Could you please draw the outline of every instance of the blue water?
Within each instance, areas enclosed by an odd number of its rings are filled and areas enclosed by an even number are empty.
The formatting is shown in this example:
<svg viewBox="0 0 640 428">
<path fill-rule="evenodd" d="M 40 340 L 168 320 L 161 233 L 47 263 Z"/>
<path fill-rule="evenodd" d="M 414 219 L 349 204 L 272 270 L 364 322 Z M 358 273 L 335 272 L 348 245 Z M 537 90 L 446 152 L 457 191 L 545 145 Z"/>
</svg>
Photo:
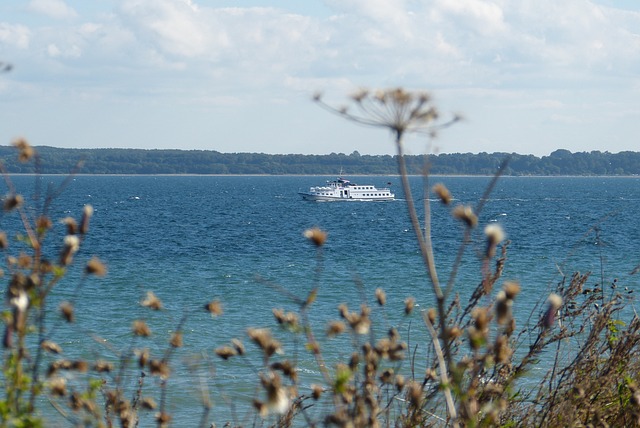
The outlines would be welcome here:
<svg viewBox="0 0 640 428">
<path fill-rule="evenodd" d="M 49 214 L 56 220 L 70 215 L 79 218 L 83 205 L 91 204 L 95 211 L 89 234 L 76 258 L 78 264 L 53 291 L 49 307 L 55 308 L 60 300 L 74 300 L 77 312 L 77 323 L 59 326 L 54 338 L 71 357 L 103 358 L 117 363 L 119 353 L 131 347 L 148 347 L 157 358 L 166 350 L 168 337 L 185 314 L 184 345 L 172 358 L 174 373 L 167 384 L 168 404 L 177 426 L 194 426 L 199 420 L 203 387 L 215 405 L 208 419 L 221 426 L 235 410 L 239 422 L 247 424 L 244 418 L 255 394 L 260 360 L 245 334 L 247 327 L 270 327 L 282 342 L 287 356 L 299 361 L 301 391 L 321 378 L 314 360 L 303 349 L 304 340 L 297 342 L 276 327 L 271 310 L 276 307 L 294 311 L 293 295 L 303 299 L 319 283 L 319 294 L 309 314 L 320 333 L 328 320 L 337 318 L 337 304 L 346 303 L 354 310 L 364 301 L 374 303 L 374 290 L 381 286 L 389 295 L 385 313 L 375 312 L 376 327 L 383 331 L 390 325 L 397 325 L 403 334 L 411 331 L 413 344 L 419 346 L 418 356 L 426 354 L 427 343 L 421 339 L 419 314 L 403 320 L 404 299 L 412 295 L 422 309 L 434 303 L 397 177 L 354 177 L 353 182 L 383 186 L 390 180 L 399 200 L 392 202 L 315 203 L 302 201 L 296 193 L 333 177 L 175 176 L 77 176 L 53 202 Z M 638 291 L 638 277 L 629 274 L 640 261 L 640 178 L 562 178 L 506 177 L 499 181 L 480 214 L 480 226 L 465 254 L 454 289 L 464 300 L 481 280 L 479 254 L 483 252 L 482 227 L 495 221 L 503 226 L 510 242 L 503 278 L 520 281 L 523 290 L 514 310 L 528 314 L 562 277 L 575 271 L 595 273 L 589 283 L 618 281 L 618 285 Z M 441 281 L 446 283 L 463 229 L 438 202 L 432 203 L 433 241 Z M 432 184 L 440 180 L 448 186 L 457 203 L 476 204 L 491 179 L 482 177 L 431 177 Z M 243 339 L 252 356 L 223 363 L 212 351 L 236 337 Z M 80 283 L 82 264 L 96 254 L 109 268 L 107 277 Z M 349 357 L 350 343 L 321 339 L 327 366 Z M 302 235 L 304 230 L 315 225 L 328 232 L 328 241 L 320 254 Z M 130 330 L 132 320 L 144 318 L 155 333 L 150 339 L 133 341 Z M 138 305 L 149 289 L 164 302 L 165 310 L 155 313 Z M 35 177 L 12 177 L 21 193 L 32 196 Z M 201 308 L 215 298 L 223 303 L 224 315 L 214 319 Z M 58 223 L 47 248 L 55 258 L 63 227 Z M 413 177 L 413 189 L 422 215 L 422 178 Z M 147 376 L 145 389 L 159 401 L 158 380 Z M 16 227 L 16 216 L 4 213 L 0 227 L 8 231 Z M 62 177 L 44 177 L 41 184 L 61 183 Z M 141 427 L 152 424 L 152 414 L 141 421 Z M 125 379 L 130 388 L 135 388 L 136 377 Z M 43 402 L 45 412 L 53 411 Z"/>
</svg>

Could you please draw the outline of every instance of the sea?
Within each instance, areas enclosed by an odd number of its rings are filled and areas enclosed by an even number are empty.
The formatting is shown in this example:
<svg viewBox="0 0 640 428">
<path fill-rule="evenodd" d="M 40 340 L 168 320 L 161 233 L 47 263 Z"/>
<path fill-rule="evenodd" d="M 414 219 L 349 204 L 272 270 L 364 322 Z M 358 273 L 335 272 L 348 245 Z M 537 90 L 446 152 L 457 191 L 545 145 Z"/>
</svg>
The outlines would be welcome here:
<svg viewBox="0 0 640 428">
<path fill-rule="evenodd" d="M 257 347 L 247 338 L 247 328 L 267 328 L 282 344 L 283 357 L 297 362 L 300 393 L 309 393 L 311 385 L 322 381 L 318 361 L 305 349 L 306 338 L 275 323 L 273 308 L 296 312 L 314 289 L 318 293 L 306 311 L 322 351 L 324 366 L 331 371 L 340 362 L 347 362 L 356 344 L 352 338 L 330 339 L 323 334 L 329 321 L 339 319 L 338 305 L 344 304 L 356 312 L 364 302 L 372 307 L 373 330 L 379 337 L 395 326 L 410 346 L 414 361 L 396 370 L 420 370 L 431 350 L 420 313 L 434 305 L 434 298 L 408 214 L 399 176 L 349 176 L 353 182 L 393 188 L 397 199 L 391 202 L 305 202 L 297 193 L 336 177 L 318 176 L 9 176 L 10 186 L 23 195 L 30 220 L 45 211 L 55 224 L 46 240 L 45 257 L 57 258 L 66 229 L 61 220 L 69 216 L 79 220 L 85 204 L 94 208 L 89 231 L 64 279 L 53 287 L 47 301 L 47 337 L 60 345 L 66 358 L 128 362 L 127 371 L 103 375 L 107 389 L 119 382 L 132 398 L 141 384 L 142 395 L 152 397 L 173 416 L 173 426 L 222 426 L 228 421 L 242 426 L 257 424 L 252 407 L 253 399 L 264 399 L 259 379 L 264 362 Z M 576 272 L 592 272 L 588 284 L 624 290 L 633 309 L 633 292 L 640 293 L 639 275 L 632 274 L 640 262 L 640 177 L 501 177 L 487 196 L 492 177 L 415 177 L 409 178 L 420 218 L 424 221 L 425 206 L 429 205 L 432 238 L 439 280 L 446 284 L 454 271 L 453 266 L 464 235 L 464 227 L 450 215 L 452 211 L 424 191 L 436 183 L 444 183 L 453 195 L 453 203 L 476 207 L 483 200 L 478 222 L 452 283 L 452 292 L 464 303 L 483 278 L 481 256 L 485 249 L 484 227 L 496 223 L 503 227 L 508 241 L 502 280 L 518 281 L 522 289 L 513 307 L 518 319 L 538 319 L 541 305 L 558 284 Z M 148 348 L 153 358 L 168 357 L 173 371 L 166 383 L 137 366 L 131 350 Z M 72 426 L 73 412 L 58 410 L 43 398 L 38 405 L 51 426 Z M 247 355 L 224 361 L 213 352 L 236 337 L 246 345 Z M 14 211 L 0 216 L 0 226 L 12 239 L 22 230 L 20 219 Z M 83 277 L 83 267 L 90 258 L 97 257 L 109 267 L 106 277 Z M 75 323 L 62 323 L 56 309 L 61 301 L 71 301 L 75 307 Z M 315 226 L 328 233 L 325 245 L 319 248 L 305 238 L 304 231 Z M 148 338 L 133 337 L 131 327 L 134 320 L 145 320 L 153 334 Z M 140 305 L 150 290 L 162 301 L 163 309 L 156 312 Z M 170 351 L 169 338 L 179 328 L 183 333 L 184 346 Z M 220 301 L 224 313 L 214 317 L 203 308 L 211 301 Z M 382 309 L 376 304 L 375 289 L 384 289 L 388 301 Z M 85 377 L 69 372 L 69 386 L 82 387 Z M 153 412 L 141 413 L 140 426 L 154 426 Z M 408 316 L 403 311 L 407 297 L 415 298 L 414 312 Z M 9 251 L 16 256 L 25 247 L 13 240 Z M 541 360 L 540 371 L 548 368 Z M 264 423 L 275 422 L 270 415 Z"/>
</svg>

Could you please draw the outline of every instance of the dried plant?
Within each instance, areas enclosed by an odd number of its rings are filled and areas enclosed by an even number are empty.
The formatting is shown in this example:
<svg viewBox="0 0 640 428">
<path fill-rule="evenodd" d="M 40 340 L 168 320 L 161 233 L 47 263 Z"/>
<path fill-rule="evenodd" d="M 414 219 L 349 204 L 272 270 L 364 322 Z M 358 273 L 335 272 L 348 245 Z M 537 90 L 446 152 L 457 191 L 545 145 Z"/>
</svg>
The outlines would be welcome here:
<svg viewBox="0 0 640 428">
<path fill-rule="evenodd" d="M 486 426 L 635 426 L 640 424 L 640 320 L 635 316 L 626 323 L 621 315 L 631 300 L 619 292 L 621 283 L 611 284 L 611 293 L 605 294 L 602 271 L 597 285 L 591 285 L 589 272 L 564 278 L 538 302 L 528 319 L 518 309 L 522 290 L 532 285 L 502 279 L 509 245 L 505 231 L 496 224 L 485 225 L 483 233 L 473 233 L 483 224 L 482 209 L 507 162 L 501 166 L 476 205 L 453 205 L 454 197 L 444 184 L 429 185 L 428 164 L 425 168 L 423 219 L 417 213 L 403 157 L 404 136 L 414 132 L 429 135 L 458 121 L 458 116 L 442 123 L 428 93 L 392 89 L 374 92 L 362 91 L 351 97 L 352 109 L 330 107 L 319 97 L 314 98 L 321 106 L 355 123 L 391 129 L 398 154 L 398 166 L 411 221 L 430 289 L 413 291 L 399 307 L 390 307 L 391 298 L 382 287 L 369 294 L 358 280 L 354 280 L 363 297 L 361 302 L 343 302 L 323 325 L 314 324 L 310 315 L 329 273 L 325 272 L 325 246 L 332 236 L 318 226 L 302 232 L 316 258 L 309 292 L 300 295 L 262 277 L 257 280 L 281 292 L 283 301 L 273 308 L 274 328 L 246 326 L 246 336 L 215 345 L 187 362 L 189 370 L 201 377 L 199 427 L 212 427 L 213 402 L 228 401 L 231 412 L 224 413 L 226 426 L 461 427 Z M 88 279 L 107 275 L 107 267 L 97 257 L 88 257 L 72 296 L 54 309 L 49 302 L 58 285 L 84 256 L 83 245 L 89 230 L 93 209 L 87 205 L 77 219 L 68 217 L 57 223 L 49 219 L 50 202 L 70 183 L 69 179 L 35 199 L 35 212 L 16 191 L 9 176 L 3 172 L 8 191 L 2 203 L 6 213 L 19 217 L 23 230 L 20 246 L 13 247 L 12 234 L 0 230 L 0 249 L 5 255 L 7 281 L 3 344 L 4 350 L 0 426 L 47 426 L 37 406 L 42 396 L 73 426 L 136 427 L 142 423 L 142 414 L 150 414 L 157 427 L 183 426 L 170 412 L 167 390 L 181 361 L 175 356 L 188 340 L 183 334 L 190 310 L 181 315 L 161 347 L 153 346 L 158 331 L 151 315 L 169 314 L 169 310 L 152 290 L 139 299 L 140 315 L 131 322 L 129 342 L 120 349 L 108 348 L 111 358 L 80 359 L 67 357 L 56 336 L 63 323 L 76 323 L 76 300 Z M 460 226 L 460 243 L 446 281 L 441 281 L 432 244 L 431 209 L 445 210 Z M 249 404 L 243 409 L 219 391 L 211 389 L 209 379 L 239 363 L 253 370 L 255 387 Z M 465 256 L 481 259 L 476 285 L 466 300 L 458 293 L 457 271 Z M 224 316 L 224 301 L 214 299 L 193 305 L 213 319 Z M 38 154 L 24 139 L 14 142 L 20 161 L 39 163 Z M 311 385 L 301 378 L 299 361 L 312 358 L 320 374 Z M 66 230 L 53 255 L 44 253 L 56 223 Z M 335 341 L 348 350 L 344 359 L 326 355 L 327 344 Z M 542 359 L 554 364 L 541 375 L 532 373 Z M 421 310 L 415 302 L 434 301 L 434 307 Z M 441 203 L 430 207 L 431 192 Z M 476 251 L 465 251 L 473 244 Z"/>
</svg>

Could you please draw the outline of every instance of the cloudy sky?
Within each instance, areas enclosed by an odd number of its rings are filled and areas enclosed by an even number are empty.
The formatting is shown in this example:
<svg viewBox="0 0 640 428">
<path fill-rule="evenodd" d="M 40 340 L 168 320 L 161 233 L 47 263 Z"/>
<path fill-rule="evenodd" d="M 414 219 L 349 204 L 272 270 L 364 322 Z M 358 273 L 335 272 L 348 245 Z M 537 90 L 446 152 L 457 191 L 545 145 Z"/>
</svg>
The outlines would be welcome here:
<svg viewBox="0 0 640 428">
<path fill-rule="evenodd" d="M 384 130 L 364 128 L 325 112 L 310 100 L 320 90 L 328 101 L 340 106 L 356 89 L 399 87 L 431 91 L 443 116 L 461 112 L 466 121 L 442 132 L 432 146 L 421 136 L 408 142 L 409 152 L 513 152 L 546 155 L 560 147 L 574 152 L 640 150 L 640 0 L 145 0 L 1 0 L 0 5 L 0 61 L 11 63 L 13 70 L 0 74 L 0 145 L 24 135 L 32 144 L 62 147 L 107 147 L 201 149 L 234 152 L 327 154 L 333 152 L 372 154 L 394 153 L 389 136 Z"/>
</svg>

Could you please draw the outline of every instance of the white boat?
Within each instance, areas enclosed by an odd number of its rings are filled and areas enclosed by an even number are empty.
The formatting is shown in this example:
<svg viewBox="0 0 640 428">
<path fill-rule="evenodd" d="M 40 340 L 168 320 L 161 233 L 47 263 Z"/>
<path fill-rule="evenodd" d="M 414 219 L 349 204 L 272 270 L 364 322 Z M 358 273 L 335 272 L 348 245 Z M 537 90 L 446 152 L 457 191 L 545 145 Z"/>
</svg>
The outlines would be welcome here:
<svg viewBox="0 0 640 428">
<path fill-rule="evenodd" d="M 309 192 L 298 192 L 304 200 L 317 201 L 393 201 L 395 196 L 389 188 L 381 188 L 379 189 L 372 185 L 359 185 L 343 178 L 339 177 L 335 180 L 328 180 L 325 186 L 310 187 Z"/>
</svg>

